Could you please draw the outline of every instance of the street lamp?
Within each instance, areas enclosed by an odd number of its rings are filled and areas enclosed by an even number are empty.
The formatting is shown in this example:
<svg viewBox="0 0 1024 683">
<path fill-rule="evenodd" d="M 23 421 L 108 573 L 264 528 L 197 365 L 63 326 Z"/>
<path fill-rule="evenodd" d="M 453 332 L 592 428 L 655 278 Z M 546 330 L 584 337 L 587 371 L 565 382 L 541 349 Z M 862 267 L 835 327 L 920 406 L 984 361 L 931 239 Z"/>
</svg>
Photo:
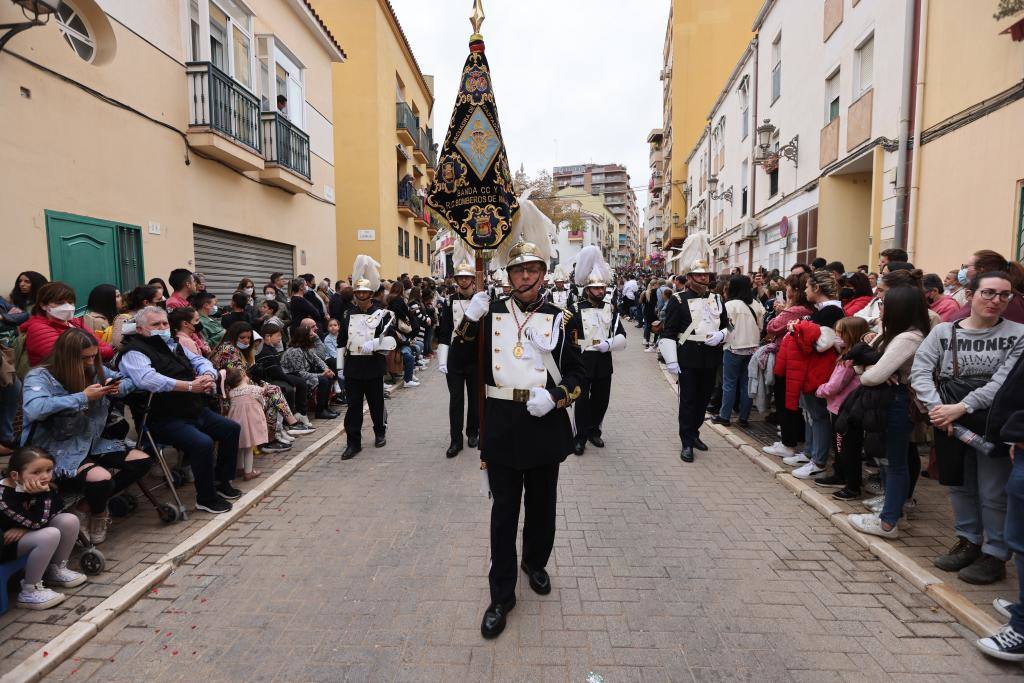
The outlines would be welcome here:
<svg viewBox="0 0 1024 683">
<path fill-rule="evenodd" d="M 59 0 L 11 0 L 13 4 L 20 7 L 28 20 L 23 22 L 0 24 L 0 30 L 7 28 L 7 32 L 0 36 L 0 52 L 2 52 L 7 42 L 17 34 L 32 27 L 44 25 L 48 22 L 50 14 L 57 11 L 59 4 Z M 41 17 L 47 17 L 44 22 Z"/>
<path fill-rule="evenodd" d="M 772 137 L 777 133 L 778 129 L 771 123 L 770 119 L 764 119 L 764 123 L 755 129 L 757 137 L 759 152 L 754 159 L 754 163 L 763 165 L 766 161 L 771 160 L 777 161 L 779 157 L 784 157 L 798 164 L 798 135 L 796 135 L 788 142 L 773 153 L 769 152 Z"/>
</svg>

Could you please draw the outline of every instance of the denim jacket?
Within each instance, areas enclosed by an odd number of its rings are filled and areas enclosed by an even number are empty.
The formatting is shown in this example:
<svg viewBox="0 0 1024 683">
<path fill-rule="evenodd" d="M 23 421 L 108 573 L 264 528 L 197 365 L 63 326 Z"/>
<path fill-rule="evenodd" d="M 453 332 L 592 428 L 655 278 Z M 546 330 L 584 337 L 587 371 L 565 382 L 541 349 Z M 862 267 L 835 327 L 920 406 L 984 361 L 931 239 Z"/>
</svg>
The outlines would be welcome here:
<svg viewBox="0 0 1024 683">
<path fill-rule="evenodd" d="M 55 458 L 55 474 L 59 476 L 74 476 L 82 462 L 90 455 L 123 451 L 127 448 L 122 441 L 102 438 L 110 410 L 110 400 L 105 396 L 96 401 L 89 401 L 83 392 L 70 394 L 48 370 L 42 367 L 31 369 L 24 381 L 23 400 L 24 417 L 23 444 L 42 447 Z M 129 378 L 120 378 L 120 392 L 123 396 L 135 389 Z M 107 378 L 117 375 L 105 368 Z"/>
</svg>

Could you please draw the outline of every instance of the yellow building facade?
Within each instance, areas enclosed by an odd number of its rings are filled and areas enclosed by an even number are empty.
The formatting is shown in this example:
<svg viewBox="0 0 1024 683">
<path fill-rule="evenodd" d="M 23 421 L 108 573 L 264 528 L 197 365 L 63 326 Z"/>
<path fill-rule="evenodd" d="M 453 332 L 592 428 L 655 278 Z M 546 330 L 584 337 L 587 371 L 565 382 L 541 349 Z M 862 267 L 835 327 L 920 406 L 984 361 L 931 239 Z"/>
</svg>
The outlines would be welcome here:
<svg viewBox="0 0 1024 683">
<path fill-rule="evenodd" d="M 81 307 L 95 284 L 114 284 L 123 292 L 181 266 L 206 273 L 208 287 L 220 296 L 229 295 L 243 276 L 264 284 L 272 271 L 336 276 L 331 64 L 343 62 L 343 50 L 303 0 L 207 0 L 143 3 L 125 0 L 68 0 L 48 23 L 15 36 L 0 55 L 0 143 L 4 160 L 0 202 L 5 211 L 0 281 L 4 297 L 19 270 L 35 270 L 73 285 Z M 24 20 L 19 6 L 0 2 L 0 24 Z M 276 94 L 286 95 L 284 109 L 275 106 Z"/>
<path fill-rule="evenodd" d="M 431 266 L 430 241 L 435 231 L 430 227 L 424 209 L 424 199 L 437 166 L 431 122 L 434 102 L 432 77 L 423 75 L 396 15 L 388 0 L 313 0 L 313 6 L 345 47 L 349 59 L 344 68 L 334 70 L 335 154 L 339 161 L 336 168 L 337 202 L 337 258 L 342 276 L 349 274 L 356 255 L 365 253 L 381 263 L 381 276 L 395 277 L 402 273 L 429 275 Z"/>
<path fill-rule="evenodd" d="M 927 271 L 943 273 L 959 267 L 975 250 L 992 249 L 1015 261 L 1024 257 L 1024 145 L 1021 134 L 1024 129 L 1024 41 L 1014 40 L 1009 27 L 1024 21 L 1024 13 L 997 22 L 992 18 L 995 2 L 956 3 L 928 1 L 927 18 L 920 31 L 924 57 L 918 88 L 919 102 L 923 103 L 912 187 L 908 248 L 913 262 Z"/>
<path fill-rule="evenodd" d="M 665 247 L 678 246 L 686 236 L 685 223 L 688 208 L 683 188 L 688 172 L 686 157 L 703 133 L 707 124 L 707 115 L 718 97 L 722 86 L 752 38 L 752 25 L 764 0 L 672 0 L 664 47 L 663 90 L 663 140 L 662 242 Z"/>
</svg>

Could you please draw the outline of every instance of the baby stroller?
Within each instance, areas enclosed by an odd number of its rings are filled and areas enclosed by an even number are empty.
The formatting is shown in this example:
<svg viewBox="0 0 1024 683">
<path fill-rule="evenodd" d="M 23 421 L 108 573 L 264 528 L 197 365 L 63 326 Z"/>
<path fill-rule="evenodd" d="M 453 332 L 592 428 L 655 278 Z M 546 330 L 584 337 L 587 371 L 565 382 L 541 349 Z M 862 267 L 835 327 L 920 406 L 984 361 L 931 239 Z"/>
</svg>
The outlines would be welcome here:
<svg viewBox="0 0 1024 683">
<path fill-rule="evenodd" d="M 142 481 L 137 482 L 138 487 L 156 510 L 161 521 L 168 523 L 187 519 L 187 512 L 175 488 L 184 482 L 184 476 L 182 472 L 170 469 L 161 448 L 156 442 L 147 424 L 152 401 L 152 392 L 140 392 L 129 396 L 126 402 L 134 421 L 138 437 L 136 447 L 148 453 L 159 465 L 165 481 L 150 488 Z M 109 500 L 110 513 L 115 516 L 125 516 L 137 507 L 135 496 L 125 491 Z M 173 498 L 173 503 L 159 501 L 154 495 L 153 491 L 164 486 L 168 488 Z"/>
</svg>

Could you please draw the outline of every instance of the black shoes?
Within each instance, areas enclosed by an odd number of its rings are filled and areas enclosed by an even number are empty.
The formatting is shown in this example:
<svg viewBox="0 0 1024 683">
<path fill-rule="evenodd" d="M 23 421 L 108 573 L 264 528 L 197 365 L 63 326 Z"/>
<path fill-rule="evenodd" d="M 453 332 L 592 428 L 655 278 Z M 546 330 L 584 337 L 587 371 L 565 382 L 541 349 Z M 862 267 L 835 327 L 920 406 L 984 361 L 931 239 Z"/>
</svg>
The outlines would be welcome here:
<svg viewBox="0 0 1024 683">
<path fill-rule="evenodd" d="M 211 500 L 207 501 L 196 499 L 196 509 L 206 511 L 215 514 L 220 514 L 228 512 L 232 509 L 232 504 L 220 496 L 216 496 Z"/>
<path fill-rule="evenodd" d="M 834 473 L 829 475 L 818 477 L 814 480 L 814 485 L 825 488 L 841 488 L 845 487 L 845 481 L 843 477 Z"/>
<path fill-rule="evenodd" d="M 338 418 L 340 414 L 329 409 L 326 409 L 319 411 L 315 414 L 315 418 L 319 420 L 332 420 Z"/>
<path fill-rule="evenodd" d="M 742 428 L 746 429 L 750 427 L 750 423 L 749 420 L 739 419 L 738 421 L 738 425 Z"/>
<path fill-rule="evenodd" d="M 982 554 L 980 545 L 975 544 L 962 537 L 958 537 L 957 543 L 954 546 L 947 554 L 936 557 L 933 561 L 934 566 L 944 571 L 953 572 L 958 572 L 974 563 Z"/>
<path fill-rule="evenodd" d="M 536 593 L 540 595 L 548 595 L 551 591 L 551 587 L 550 578 L 546 570 L 542 569 L 532 570 L 523 562 L 520 567 L 527 575 L 531 589 Z"/>
<path fill-rule="evenodd" d="M 859 490 L 854 490 L 844 486 L 844 487 L 836 491 L 831 495 L 835 499 L 845 501 L 851 501 L 860 499 L 863 496 Z"/>
<path fill-rule="evenodd" d="M 694 462 L 694 455 L 693 448 L 688 446 L 683 446 L 680 455 L 680 459 L 684 462 L 690 463 Z"/>
<path fill-rule="evenodd" d="M 356 456 L 361 450 L 361 446 L 359 445 L 348 444 L 342 454 L 341 459 L 344 460 L 348 460 Z"/>
<path fill-rule="evenodd" d="M 446 458 L 451 458 L 456 457 L 463 447 L 461 441 L 453 441 L 450 445 L 446 452 Z"/>
<path fill-rule="evenodd" d="M 731 426 L 731 421 L 727 419 L 722 418 L 716 415 L 711 418 L 711 423 L 727 427 Z"/>
<path fill-rule="evenodd" d="M 229 483 L 223 483 L 216 486 L 216 491 L 218 495 L 227 500 L 236 500 L 243 495 L 242 491 L 234 487 Z"/>
<path fill-rule="evenodd" d="M 694 448 L 701 451 L 708 451 L 709 448 L 699 437 L 694 440 Z"/>
<path fill-rule="evenodd" d="M 590 436 L 588 440 L 592 444 L 596 447 L 600 448 L 604 448 L 605 444 L 603 440 L 600 436 L 594 435 L 595 436 Z"/>
<path fill-rule="evenodd" d="M 578 456 L 582 456 L 585 451 L 585 441 L 577 441 L 574 445 L 574 454 Z"/>
<path fill-rule="evenodd" d="M 467 442 L 469 448 L 477 448 L 479 444 L 479 437 L 476 435 L 469 435 Z"/>
<path fill-rule="evenodd" d="M 385 446 L 387 442 L 385 436 L 381 435 L 382 436 L 376 436 L 374 442 L 374 448 L 381 448 Z"/>
<path fill-rule="evenodd" d="M 499 604 L 495 603 L 490 605 L 485 612 L 481 625 L 481 634 L 486 639 L 491 639 L 495 638 L 502 633 L 505 627 L 508 613 L 515 607 L 516 602 L 514 597 L 510 602 L 503 604 Z"/>
<path fill-rule="evenodd" d="M 965 582 L 976 585 L 987 585 L 1002 580 L 1006 575 L 1005 561 L 990 555 L 982 553 L 980 557 L 968 566 L 962 569 L 958 573 L 959 578 Z"/>
</svg>

